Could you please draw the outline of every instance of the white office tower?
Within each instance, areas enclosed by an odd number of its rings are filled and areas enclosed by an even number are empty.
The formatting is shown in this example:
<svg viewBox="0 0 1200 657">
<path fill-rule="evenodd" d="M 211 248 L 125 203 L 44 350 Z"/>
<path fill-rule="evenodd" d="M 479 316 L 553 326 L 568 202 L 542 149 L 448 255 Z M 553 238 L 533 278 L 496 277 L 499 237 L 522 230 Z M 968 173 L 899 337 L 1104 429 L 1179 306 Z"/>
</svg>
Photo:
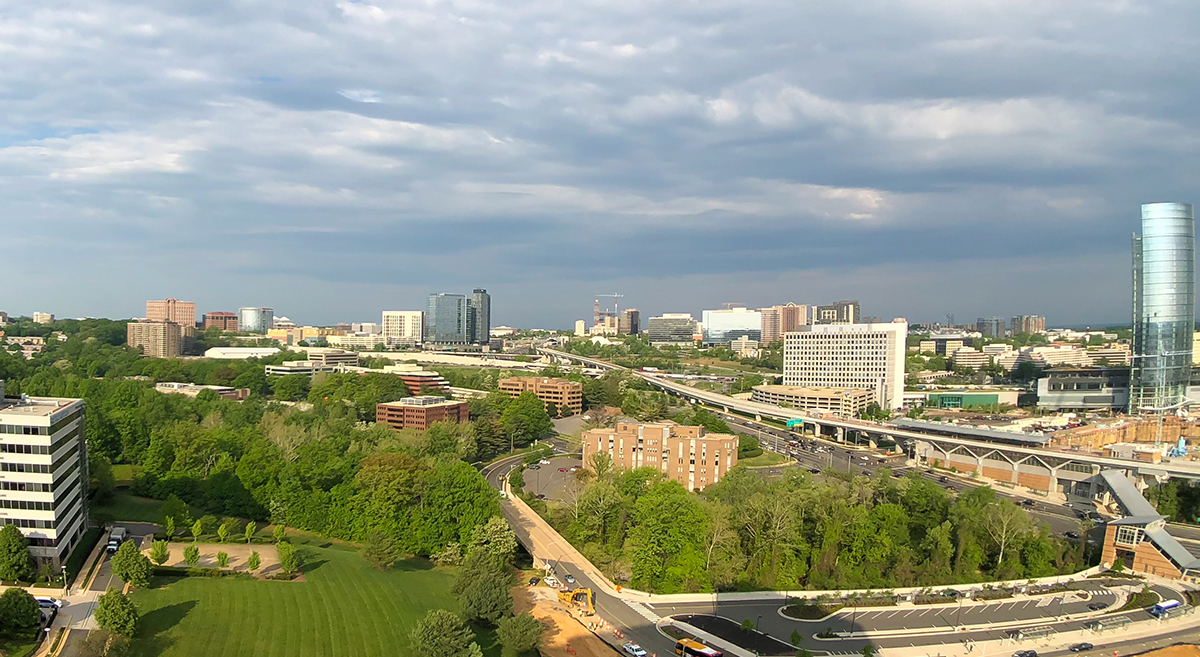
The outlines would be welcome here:
<svg viewBox="0 0 1200 657">
<path fill-rule="evenodd" d="M 875 401 L 883 408 L 894 409 L 901 408 L 904 386 L 907 322 L 899 319 L 889 323 L 855 324 L 818 324 L 798 327 L 796 331 L 784 334 L 784 385 L 792 386 L 872 389 L 875 393 Z"/>
<path fill-rule="evenodd" d="M 414 345 L 423 342 L 424 321 L 424 311 L 383 311 L 381 326 L 382 335 L 389 346 L 402 345 Z"/>
<path fill-rule="evenodd" d="M 83 399 L 3 398 L 3 381 L 0 381 L 0 524 L 16 524 L 28 541 L 31 553 L 39 566 L 48 563 L 56 569 L 62 565 L 79 542 L 86 528 L 88 473 Z"/>
</svg>

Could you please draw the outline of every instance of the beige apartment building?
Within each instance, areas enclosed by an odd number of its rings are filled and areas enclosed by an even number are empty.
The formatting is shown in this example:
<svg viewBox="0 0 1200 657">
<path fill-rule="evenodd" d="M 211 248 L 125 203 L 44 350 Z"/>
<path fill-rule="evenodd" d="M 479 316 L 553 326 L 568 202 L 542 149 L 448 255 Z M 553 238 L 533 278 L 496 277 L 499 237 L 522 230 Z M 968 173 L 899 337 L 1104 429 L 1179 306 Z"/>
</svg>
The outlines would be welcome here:
<svg viewBox="0 0 1200 657">
<path fill-rule="evenodd" d="M 584 468 L 592 468 L 592 455 L 600 453 L 610 454 L 615 469 L 654 468 L 691 490 L 701 490 L 717 482 L 737 464 L 738 437 L 730 434 L 706 434 L 704 427 L 678 425 L 672 422 L 640 423 L 627 421 L 618 423 L 615 429 L 600 428 L 587 431 L 582 438 L 582 452 Z"/>
<path fill-rule="evenodd" d="M 825 411 L 849 418 L 855 417 L 875 401 L 875 393 L 871 390 L 860 388 L 841 388 L 774 385 L 760 385 L 752 388 L 751 401 L 783 406 L 805 411 Z"/>
<path fill-rule="evenodd" d="M 761 320 L 761 342 L 765 346 L 782 339 L 783 334 L 794 331 L 800 326 L 809 324 L 809 307 L 789 302 L 788 304 L 759 309 Z"/>
<path fill-rule="evenodd" d="M 513 377 L 499 381 L 497 388 L 515 398 L 525 391 L 531 391 L 544 403 L 554 403 L 558 409 L 570 408 L 570 414 L 577 414 L 583 411 L 583 402 L 582 383 L 559 378 Z"/>
<path fill-rule="evenodd" d="M 132 347 L 141 349 L 143 356 L 157 358 L 177 358 L 182 354 L 183 338 L 183 327 L 176 323 L 164 321 L 148 321 L 144 322 L 130 322 L 127 326 L 127 343 Z"/>
<path fill-rule="evenodd" d="M 196 326 L 196 303 L 181 301 L 173 298 L 168 298 L 160 301 L 146 301 L 146 319 L 151 322 L 172 322 L 184 326 Z"/>
</svg>

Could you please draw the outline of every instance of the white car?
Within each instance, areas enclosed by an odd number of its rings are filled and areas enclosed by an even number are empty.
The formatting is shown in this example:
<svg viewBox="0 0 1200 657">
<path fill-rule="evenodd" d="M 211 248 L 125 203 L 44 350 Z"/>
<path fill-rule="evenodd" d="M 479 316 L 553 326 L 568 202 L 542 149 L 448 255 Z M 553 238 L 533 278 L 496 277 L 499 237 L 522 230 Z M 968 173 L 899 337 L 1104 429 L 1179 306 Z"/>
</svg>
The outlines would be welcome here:
<svg viewBox="0 0 1200 657">
<path fill-rule="evenodd" d="M 35 598 L 40 608 L 47 608 L 52 607 L 59 608 L 63 606 L 63 601 L 53 597 L 45 596 L 36 596 Z"/>
<path fill-rule="evenodd" d="M 622 647 L 624 652 L 633 657 L 647 657 L 647 652 L 637 644 L 632 642 L 627 642 Z"/>
<path fill-rule="evenodd" d="M 868 461 L 869 459 L 869 457 L 865 455 L 860 455 L 860 457 L 859 458 L 864 461 Z"/>
<path fill-rule="evenodd" d="M 547 459 L 543 459 L 538 462 L 542 465 L 549 465 L 550 463 L 551 462 Z"/>
</svg>

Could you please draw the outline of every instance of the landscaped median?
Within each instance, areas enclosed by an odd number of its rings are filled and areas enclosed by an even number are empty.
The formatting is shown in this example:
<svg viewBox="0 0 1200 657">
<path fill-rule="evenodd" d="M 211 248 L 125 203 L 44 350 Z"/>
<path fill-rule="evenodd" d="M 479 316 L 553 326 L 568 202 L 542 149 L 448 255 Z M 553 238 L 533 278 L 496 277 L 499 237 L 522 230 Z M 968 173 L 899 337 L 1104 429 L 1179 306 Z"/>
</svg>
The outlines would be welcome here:
<svg viewBox="0 0 1200 657">
<path fill-rule="evenodd" d="M 280 571 L 278 551 L 276 545 L 172 542 L 168 544 L 168 558 L 158 566 L 186 569 L 215 569 L 252 574 L 260 578 L 269 577 Z M 146 556 L 156 562 L 152 547 L 141 550 Z M 259 565 L 252 569 L 250 562 L 254 553 L 258 553 Z M 190 564 L 188 557 L 189 548 L 196 548 L 196 555 Z M 227 560 L 223 567 L 220 562 L 220 554 L 225 554 Z"/>
</svg>

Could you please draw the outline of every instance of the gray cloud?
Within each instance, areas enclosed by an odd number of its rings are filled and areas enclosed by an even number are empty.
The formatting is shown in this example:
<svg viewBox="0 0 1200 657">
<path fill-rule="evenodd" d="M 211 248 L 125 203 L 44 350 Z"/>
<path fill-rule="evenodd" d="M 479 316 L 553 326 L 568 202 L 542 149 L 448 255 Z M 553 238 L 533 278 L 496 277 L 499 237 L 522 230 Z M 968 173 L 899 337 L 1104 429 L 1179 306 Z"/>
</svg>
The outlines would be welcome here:
<svg viewBox="0 0 1200 657">
<path fill-rule="evenodd" d="M 594 293 L 616 288 L 644 312 L 695 311 L 726 301 L 760 304 L 861 298 L 865 314 L 928 319 L 1043 311 L 1053 322 L 1122 321 L 1128 314 L 1128 234 L 1137 229 L 1139 202 L 1197 199 L 1196 26 L 1200 9 L 1188 3 L 1071 0 L 968 5 L 947 0 L 840 2 L 485 1 L 93 2 L 10 6 L 0 25 L 0 212 L 6 267 L 5 311 L 124 316 L 140 314 L 143 300 L 168 295 L 196 300 L 205 311 L 266 303 L 300 321 L 368 320 L 384 308 L 419 308 L 425 292 L 487 287 L 496 294 L 496 322 L 560 326 L 588 314 Z"/>
</svg>

